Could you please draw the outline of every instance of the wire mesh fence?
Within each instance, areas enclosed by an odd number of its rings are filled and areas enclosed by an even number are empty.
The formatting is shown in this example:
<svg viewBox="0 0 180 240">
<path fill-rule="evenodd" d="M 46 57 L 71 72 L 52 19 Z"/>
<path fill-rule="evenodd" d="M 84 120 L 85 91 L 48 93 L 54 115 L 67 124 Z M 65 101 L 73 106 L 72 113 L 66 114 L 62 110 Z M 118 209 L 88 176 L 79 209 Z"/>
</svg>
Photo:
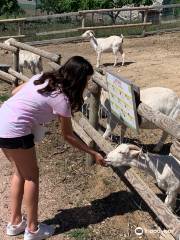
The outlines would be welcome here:
<svg viewBox="0 0 180 240">
<path fill-rule="evenodd" d="M 83 15 L 79 12 L 42 16 L 30 17 L 11 20 L 0 20 L 0 31 L 1 35 L 0 39 L 3 40 L 12 36 L 19 38 L 23 41 L 38 41 L 51 39 L 75 37 L 81 35 L 82 31 L 88 28 L 95 28 L 97 36 L 101 36 L 118 35 L 122 34 L 126 36 L 132 36 L 141 35 L 143 32 L 150 33 L 158 31 L 167 30 L 167 31 L 180 29 L 180 4 L 173 4 L 175 5 L 170 5 L 147 8 L 133 8 L 129 7 L 118 9 L 113 9 L 110 11 L 106 10 L 90 11 L 83 11 Z M 145 26 L 142 23 L 150 23 Z"/>
</svg>

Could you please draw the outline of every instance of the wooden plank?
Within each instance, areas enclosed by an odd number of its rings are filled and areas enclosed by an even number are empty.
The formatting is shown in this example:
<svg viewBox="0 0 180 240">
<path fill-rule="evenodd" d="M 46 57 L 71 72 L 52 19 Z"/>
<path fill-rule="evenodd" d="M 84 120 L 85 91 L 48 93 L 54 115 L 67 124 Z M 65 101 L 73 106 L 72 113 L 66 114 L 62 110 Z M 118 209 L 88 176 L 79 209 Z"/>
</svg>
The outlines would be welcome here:
<svg viewBox="0 0 180 240">
<path fill-rule="evenodd" d="M 161 233 L 160 240 L 175 240 L 175 238 L 166 230 L 165 230 L 161 231 Z"/>
<path fill-rule="evenodd" d="M 116 172 L 120 175 L 124 174 L 124 175 L 128 181 L 143 199 L 150 208 L 156 215 L 158 218 L 171 233 L 174 237 L 180 237 L 180 222 L 179 220 L 166 206 L 155 194 L 145 183 L 134 171 L 132 168 L 129 169 L 124 173 L 121 168 L 116 168 Z M 104 139 L 102 137 L 89 123 L 86 119 L 82 118 L 81 118 L 79 122 L 80 125 L 87 133 L 96 143 L 100 148 L 103 151 L 107 154 L 114 149 L 112 145 Z"/>
<path fill-rule="evenodd" d="M 23 22 L 27 19 L 25 18 L 15 18 L 13 19 L 4 19 L 0 20 L 0 23 L 6 23 L 19 22 Z"/>
<path fill-rule="evenodd" d="M 38 41 L 26 42 L 26 44 L 33 45 L 31 46 L 36 45 L 37 45 L 41 46 L 49 44 L 56 44 L 69 43 L 73 42 L 82 41 L 82 37 L 80 36 L 75 37 L 61 38 L 48 40 Z"/>
<path fill-rule="evenodd" d="M 116 8 L 104 9 L 88 10 L 79 11 L 79 13 L 80 15 L 92 13 L 102 13 L 111 12 L 124 11 L 128 11 L 132 10 L 130 11 L 137 10 L 144 10 L 151 9 L 151 7 L 129 7 L 125 8 Z"/>
<path fill-rule="evenodd" d="M 4 36 L 0 37 L 0 40 L 5 40 L 11 38 L 23 38 L 28 36 L 26 35 L 13 35 L 11 36 Z"/>
<path fill-rule="evenodd" d="M 137 11 L 144 10 L 152 10 L 150 9 L 157 10 L 167 8 L 179 8 L 180 6 L 180 4 L 171 4 L 167 5 L 162 5 L 152 6 L 138 7 L 134 7 L 118 8 L 103 9 L 91 10 L 87 10 L 79 11 L 80 16 L 81 15 L 83 14 L 96 13 L 102 13 L 109 12 L 124 11 L 128 11 L 139 10 Z"/>
<path fill-rule="evenodd" d="M 29 78 L 21 73 L 18 72 L 11 68 L 9 68 L 8 73 L 21 80 L 24 82 L 26 82 L 30 79 Z"/>
<path fill-rule="evenodd" d="M 59 70 L 61 66 L 59 64 L 52 62 L 48 62 L 48 66 L 49 64 L 50 66 L 53 70 Z"/>
<path fill-rule="evenodd" d="M 99 85 L 95 84 L 96 91 L 94 93 L 90 92 L 92 93 L 90 97 L 89 116 L 89 122 L 94 129 L 97 129 L 98 127 L 98 120 L 99 116 L 98 116 L 100 101 L 100 97 L 101 89 Z M 87 165 L 89 166 L 93 165 L 94 161 L 94 158 L 90 156 L 87 160 Z M 94 141 L 92 145 L 91 143 L 91 147 L 95 147 L 95 145 Z"/>
<path fill-rule="evenodd" d="M 137 112 L 143 117 L 154 124 L 159 128 L 165 131 L 172 136 L 178 139 L 180 139 L 180 123 L 174 120 L 169 117 L 158 111 L 154 111 L 152 108 L 147 105 L 143 103 L 141 103 L 138 107 Z"/>
<path fill-rule="evenodd" d="M 8 44 L 0 43 L 0 48 L 3 49 L 10 51 L 14 53 L 18 52 L 17 51 L 17 48 L 12 46 L 6 45 Z"/>
<path fill-rule="evenodd" d="M 36 33 L 36 36 L 44 36 L 49 35 L 60 34 L 65 33 L 78 32 L 78 29 L 76 28 L 72 29 L 67 29 L 55 31 L 44 32 Z"/>
<path fill-rule="evenodd" d="M 150 31 L 145 33 L 145 36 L 154 35 L 160 33 L 171 32 L 175 32 L 180 31 L 180 27 L 176 27 L 178 28 L 164 29 L 162 29 L 154 31 Z"/>
<path fill-rule="evenodd" d="M 19 48 L 18 48 L 16 53 L 13 53 L 13 67 L 16 72 L 19 72 Z M 16 79 L 16 81 L 14 83 L 15 86 L 18 86 L 18 79 Z"/>
<path fill-rule="evenodd" d="M 91 145 L 92 141 L 93 142 L 91 138 L 89 136 L 79 124 L 73 119 L 72 118 L 72 123 L 73 129 L 77 135 L 81 138 L 83 142 L 87 144 L 88 146 Z"/>
<path fill-rule="evenodd" d="M 145 22 L 147 23 L 142 23 L 130 24 L 114 25 L 102 26 L 98 26 L 88 27 L 78 28 L 78 31 L 93 30 L 104 29 L 108 29 L 121 28 L 136 27 L 142 27 L 140 26 L 144 27 L 142 26 L 152 25 L 152 22 Z"/>
<path fill-rule="evenodd" d="M 11 40 L 10 43 L 12 45 L 21 49 L 32 52 L 33 53 L 41 56 L 45 58 L 50 59 L 50 60 L 58 63 L 61 57 L 61 56 L 56 54 L 45 51 L 34 47 L 30 46 L 27 44 L 19 42 L 15 40 Z"/>
<path fill-rule="evenodd" d="M 144 23 L 148 23 L 147 22 L 148 11 L 147 9 L 144 13 Z M 146 24 L 143 26 L 143 30 L 142 35 L 145 36 L 146 28 Z"/>
<path fill-rule="evenodd" d="M 16 77 L 12 76 L 12 75 L 0 70 L 0 76 L 1 80 L 2 80 L 8 83 L 9 84 L 13 84 L 16 79 Z"/>
<path fill-rule="evenodd" d="M 24 20 L 28 21 L 31 21 L 44 20 L 52 19 L 57 18 L 66 17 L 77 16 L 80 14 L 77 12 L 71 12 L 67 13 L 63 13 L 57 14 L 48 15 L 40 16 L 28 17 Z"/>
<path fill-rule="evenodd" d="M 106 91 L 108 90 L 106 81 L 106 77 L 96 71 L 95 70 L 93 77 L 93 81 L 99 85 L 100 86 Z"/>
<path fill-rule="evenodd" d="M 71 12 L 67 13 L 57 14 L 50 15 L 38 16 L 23 18 L 6 19 L 4 19 L 0 20 L 0 23 L 7 23 L 18 22 L 31 21 L 44 20 L 57 18 L 69 16 L 77 16 L 80 14 L 77 12 Z"/>
</svg>

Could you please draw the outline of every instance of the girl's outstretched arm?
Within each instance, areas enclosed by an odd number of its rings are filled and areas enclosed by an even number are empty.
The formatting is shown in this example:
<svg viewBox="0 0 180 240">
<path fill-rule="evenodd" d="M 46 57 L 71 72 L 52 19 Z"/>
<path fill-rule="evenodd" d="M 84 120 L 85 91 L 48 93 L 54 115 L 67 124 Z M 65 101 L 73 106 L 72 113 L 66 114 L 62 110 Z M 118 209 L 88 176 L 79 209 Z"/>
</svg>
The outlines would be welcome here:
<svg viewBox="0 0 180 240">
<path fill-rule="evenodd" d="M 71 122 L 71 118 L 69 117 L 60 117 L 60 122 L 61 126 L 62 134 L 63 135 L 65 140 L 75 147 L 83 151 L 92 155 L 95 159 L 96 163 L 101 164 L 99 165 L 105 166 L 106 164 L 104 159 L 102 155 L 91 148 L 81 141 L 73 132 L 72 124 Z"/>
</svg>

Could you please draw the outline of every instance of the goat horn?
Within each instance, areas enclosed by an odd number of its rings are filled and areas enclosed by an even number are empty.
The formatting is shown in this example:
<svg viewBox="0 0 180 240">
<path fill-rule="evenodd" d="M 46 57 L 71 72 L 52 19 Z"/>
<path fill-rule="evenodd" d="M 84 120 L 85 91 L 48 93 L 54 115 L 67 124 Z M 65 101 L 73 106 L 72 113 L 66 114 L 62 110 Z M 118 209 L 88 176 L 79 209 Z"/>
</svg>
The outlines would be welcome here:
<svg viewBox="0 0 180 240">
<path fill-rule="evenodd" d="M 139 152 L 140 148 L 138 146 L 131 144 L 129 145 L 128 145 L 130 150 L 138 150 Z"/>
</svg>

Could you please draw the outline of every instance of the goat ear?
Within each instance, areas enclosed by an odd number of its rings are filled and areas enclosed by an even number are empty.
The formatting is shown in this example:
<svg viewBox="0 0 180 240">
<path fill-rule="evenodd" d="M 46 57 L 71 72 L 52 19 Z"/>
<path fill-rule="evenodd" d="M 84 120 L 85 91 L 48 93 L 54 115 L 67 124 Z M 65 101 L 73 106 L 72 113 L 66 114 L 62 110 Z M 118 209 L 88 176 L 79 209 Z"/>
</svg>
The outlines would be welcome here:
<svg viewBox="0 0 180 240">
<path fill-rule="evenodd" d="M 133 158 L 138 158 L 141 152 L 140 150 L 131 150 L 130 152 L 130 156 Z"/>
<path fill-rule="evenodd" d="M 93 36 L 95 35 L 95 32 L 92 30 L 90 30 L 90 35 Z"/>
</svg>

